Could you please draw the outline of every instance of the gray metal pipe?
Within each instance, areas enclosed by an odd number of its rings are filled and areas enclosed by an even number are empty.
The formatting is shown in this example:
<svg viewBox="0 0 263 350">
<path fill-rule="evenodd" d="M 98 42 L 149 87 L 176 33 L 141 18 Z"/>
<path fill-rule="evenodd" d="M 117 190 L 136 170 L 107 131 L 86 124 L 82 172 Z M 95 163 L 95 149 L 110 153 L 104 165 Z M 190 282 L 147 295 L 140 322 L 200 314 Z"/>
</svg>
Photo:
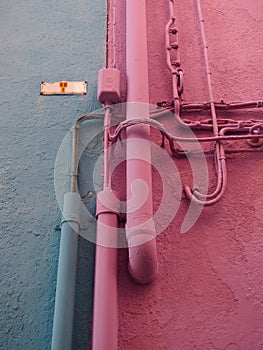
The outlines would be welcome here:
<svg viewBox="0 0 263 350">
<path fill-rule="evenodd" d="M 72 141 L 72 153 L 71 157 L 72 163 L 71 183 L 70 186 L 71 192 L 64 194 L 63 213 L 63 218 L 61 224 L 61 235 L 59 256 L 57 278 L 56 292 L 54 313 L 52 341 L 51 350 L 71 350 L 72 343 L 73 323 L 74 318 L 75 290 L 76 272 L 78 249 L 78 238 L 80 222 L 80 217 L 79 217 L 81 201 L 78 191 L 77 177 L 78 165 L 79 124 L 84 119 L 83 115 L 76 120 L 73 130 Z"/>
<path fill-rule="evenodd" d="M 79 117 L 76 121 L 73 129 L 72 140 L 72 150 L 71 161 L 72 159 L 71 174 L 70 191 L 64 195 L 63 212 L 63 219 L 61 225 L 61 234 L 60 249 L 58 265 L 56 293 L 53 325 L 53 329 L 51 350 L 71 350 L 72 346 L 72 338 L 74 315 L 75 288 L 78 247 L 78 237 L 80 226 L 80 215 L 81 199 L 78 190 L 78 183 L 79 137 L 79 132 L 80 124 L 87 120 L 101 118 L 101 114 L 86 114 Z M 95 131 L 94 136 L 97 135 Z"/>
<path fill-rule="evenodd" d="M 51 349 L 54 350 L 71 350 L 74 313 L 75 284 L 78 247 L 79 219 L 80 199 L 79 194 L 73 192 L 65 193 L 63 209 L 63 218 L 61 230 L 60 252 L 59 257 L 57 279 L 57 283 L 55 304 L 53 328 L 52 344 Z"/>
</svg>

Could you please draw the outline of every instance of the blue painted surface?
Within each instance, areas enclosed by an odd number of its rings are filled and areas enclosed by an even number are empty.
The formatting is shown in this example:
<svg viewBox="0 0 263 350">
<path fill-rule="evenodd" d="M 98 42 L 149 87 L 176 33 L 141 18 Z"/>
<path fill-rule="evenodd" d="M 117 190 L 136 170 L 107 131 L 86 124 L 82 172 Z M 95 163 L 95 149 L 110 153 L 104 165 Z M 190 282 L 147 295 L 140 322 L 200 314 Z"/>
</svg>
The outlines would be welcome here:
<svg viewBox="0 0 263 350">
<path fill-rule="evenodd" d="M 21 350 L 50 349 L 52 328 L 58 253 L 60 233 L 54 229 L 60 221 L 60 214 L 54 193 L 53 180 L 54 163 L 60 143 L 78 115 L 92 111 L 100 106 L 96 101 L 97 72 L 105 63 L 106 0 L 89 1 L 85 0 L 65 1 L 16 0 L 12 1 L 2 0 L 0 6 L 0 28 L 1 36 L 0 65 L 0 152 L 0 236 L 0 250 L 1 254 L 0 283 L 1 304 L 0 313 L 0 349 Z M 75 349 L 87 349 L 89 340 L 89 327 L 91 307 L 92 268 L 94 247 L 88 242 L 81 238 L 79 253 L 78 277 L 76 296 L 76 315 L 73 344 Z M 62 80 L 88 80 L 88 94 L 84 96 L 39 96 L 41 81 L 59 81 Z"/>
</svg>

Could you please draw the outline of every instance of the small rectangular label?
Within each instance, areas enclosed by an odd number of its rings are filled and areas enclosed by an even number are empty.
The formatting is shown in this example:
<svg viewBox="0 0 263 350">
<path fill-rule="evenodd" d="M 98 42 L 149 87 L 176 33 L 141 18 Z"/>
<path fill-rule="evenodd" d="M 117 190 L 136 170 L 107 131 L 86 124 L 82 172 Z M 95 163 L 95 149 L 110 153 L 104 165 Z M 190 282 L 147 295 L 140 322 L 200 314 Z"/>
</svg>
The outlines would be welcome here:
<svg viewBox="0 0 263 350">
<path fill-rule="evenodd" d="M 41 90 L 40 94 L 43 95 L 69 95 L 78 94 L 85 95 L 87 92 L 87 82 L 85 81 L 71 81 L 73 82 L 66 81 L 62 81 L 60 82 L 56 82 L 52 83 L 44 82 L 41 83 Z"/>
</svg>

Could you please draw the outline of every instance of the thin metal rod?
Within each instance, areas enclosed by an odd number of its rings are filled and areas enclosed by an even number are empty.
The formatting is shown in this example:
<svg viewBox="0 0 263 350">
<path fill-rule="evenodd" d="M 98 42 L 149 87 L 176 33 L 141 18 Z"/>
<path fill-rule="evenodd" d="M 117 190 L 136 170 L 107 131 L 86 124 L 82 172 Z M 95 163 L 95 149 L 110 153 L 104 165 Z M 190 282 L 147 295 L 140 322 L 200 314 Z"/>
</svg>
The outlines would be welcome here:
<svg viewBox="0 0 263 350">
<path fill-rule="evenodd" d="M 197 204 L 209 206 L 210 205 L 212 205 L 218 202 L 222 197 L 225 191 L 227 182 L 227 176 L 226 165 L 225 160 L 222 165 L 222 177 L 223 181 L 222 181 L 219 193 L 213 199 L 207 200 L 201 200 L 197 198 L 195 190 L 194 193 L 190 188 L 189 186 L 185 186 L 185 188 L 184 189 L 187 196 L 187 197 Z M 224 151 L 222 148 L 222 157 L 226 157 L 224 155 Z"/>
<path fill-rule="evenodd" d="M 205 34 L 204 25 L 204 19 L 203 19 L 201 7 L 200 0 L 196 0 L 198 16 L 200 22 L 200 26 L 201 36 L 203 46 L 203 50 L 207 80 L 209 96 L 209 99 L 211 112 L 213 124 L 213 128 L 214 134 L 216 137 L 218 134 L 218 130 L 217 119 L 214 101 L 213 94 L 211 78 L 211 73 L 209 65 L 208 54 L 208 47 Z"/>
<path fill-rule="evenodd" d="M 71 175 L 71 180 L 70 184 L 71 192 L 79 193 L 78 192 L 78 163 L 79 159 L 78 158 L 79 138 L 79 132 L 80 124 L 86 120 L 97 119 L 99 120 L 103 118 L 103 116 L 104 115 L 96 113 L 98 114 L 85 114 L 78 117 L 74 124 L 72 138 L 72 154 Z"/>
<path fill-rule="evenodd" d="M 116 68 L 116 4 L 115 0 L 112 0 L 112 45 L 113 49 L 112 58 L 112 64 L 113 68 Z"/>
<path fill-rule="evenodd" d="M 110 157 L 109 140 L 109 130 L 111 122 L 111 107 L 106 105 L 105 104 L 105 108 L 104 129 L 104 160 L 103 164 L 104 172 L 103 189 L 107 189 L 111 188 L 111 161 Z"/>
<path fill-rule="evenodd" d="M 78 154 L 79 134 L 79 125 L 74 125 L 73 129 L 72 144 L 72 164 L 71 183 L 71 192 L 73 192 L 77 193 L 78 191 Z"/>
</svg>

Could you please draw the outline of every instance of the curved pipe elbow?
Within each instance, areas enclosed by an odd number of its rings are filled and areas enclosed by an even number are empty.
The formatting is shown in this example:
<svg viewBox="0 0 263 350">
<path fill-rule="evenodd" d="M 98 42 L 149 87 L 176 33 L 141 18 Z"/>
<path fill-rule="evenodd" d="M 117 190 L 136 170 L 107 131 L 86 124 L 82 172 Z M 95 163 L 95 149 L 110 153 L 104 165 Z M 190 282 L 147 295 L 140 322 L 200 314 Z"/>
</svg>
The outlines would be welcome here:
<svg viewBox="0 0 263 350">
<path fill-rule="evenodd" d="M 210 206 L 215 204 L 220 201 L 225 191 L 225 184 L 223 184 L 218 195 L 212 199 L 208 200 L 202 200 L 197 198 L 195 194 L 196 193 L 192 191 L 189 186 L 186 185 L 184 188 L 185 193 L 188 199 L 192 202 L 199 205 L 206 206 Z"/>
<path fill-rule="evenodd" d="M 132 229 L 128 238 L 127 236 L 129 247 L 129 264 L 128 268 L 130 273 L 132 277 L 137 283 L 142 284 L 146 284 L 150 283 L 156 279 L 158 271 L 157 249 L 155 235 L 152 234 L 155 232 L 144 229 Z"/>
</svg>

